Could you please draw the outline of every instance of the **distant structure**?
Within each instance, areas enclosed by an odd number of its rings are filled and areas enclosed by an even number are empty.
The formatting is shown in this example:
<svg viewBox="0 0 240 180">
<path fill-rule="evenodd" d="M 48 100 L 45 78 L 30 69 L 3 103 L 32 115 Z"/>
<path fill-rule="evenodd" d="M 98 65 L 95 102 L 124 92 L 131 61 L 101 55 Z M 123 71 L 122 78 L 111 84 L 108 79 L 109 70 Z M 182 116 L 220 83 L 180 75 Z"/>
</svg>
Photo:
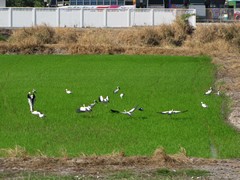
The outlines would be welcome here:
<svg viewBox="0 0 240 180">
<path fill-rule="evenodd" d="M 130 5 L 134 5 L 138 8 L 164 8 L 162 7 L 169 8 L 182 8 L 187 6 L 190 4 L 190 0 L 69 0 L 69 4 L 72 6 L 77 5 L 83 6 L 100 5 L 114 5 L 123 6 Z M 200 2 L 200 3 L 204 4 L 204 0 L 197 0 L 198 3 Z M 193 2 L 193 4 L 196 0 L 192 0 Z"/>
<path fill-rule="evenodd" d="M 6 7 L 6 0 L 0 0 L 0 7 Z"/>
</svg>

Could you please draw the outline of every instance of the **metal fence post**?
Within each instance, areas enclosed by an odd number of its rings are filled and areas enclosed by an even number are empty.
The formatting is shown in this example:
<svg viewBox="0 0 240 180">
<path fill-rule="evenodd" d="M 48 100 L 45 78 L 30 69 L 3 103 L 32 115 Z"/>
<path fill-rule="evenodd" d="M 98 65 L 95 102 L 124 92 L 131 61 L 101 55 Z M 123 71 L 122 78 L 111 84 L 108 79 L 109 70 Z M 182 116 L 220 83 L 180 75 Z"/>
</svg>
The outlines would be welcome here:
<svg viewBox="0 0 240 180">
<path fill-rule="evenodd" d="M 9 13 L 8 17 L 9 23 L 9 27 L 12 27 L 13 24 L 12 19 L 12 8 L 9 8 Z"/>
<path fill-rule="evenodd" d="M 104 9 L 103 12 L 104 16 L 103 14 L 104 19 L 104 23 L 103 26 L 106 27 L 107 27 L 107 9 Z"/>
<path fill-rule="evenodd" d="M 130 9 L 127 9 L 127 26 L 130 27 L 131 25 L 131 13 Z"/>
<path fill-rule="evenodd" d="M 154 26 L 154 9 L 151 9 L 150 13 L 151 11 L 151 21 L 152 19 L 151 25 Z"/>
<path fill-rule="evenodd" d="M 58 8 L 56 8 L 56 18 L 57 24 L 56 22 L 57 25 L 55 26 L 59 27 L 60 25 L 60 9 Z"/>
<path fill-rule="evenodd" d="M 31 25 L 36 26 L 36 8 L 32 8 L 32 20 L 33 24 Z"/>
<path fill-rule="evenodd" d="M 80 10 L 80 26 L 81 28 L 84 27 L 84 9 L 82 7 Z"/>
</svg>

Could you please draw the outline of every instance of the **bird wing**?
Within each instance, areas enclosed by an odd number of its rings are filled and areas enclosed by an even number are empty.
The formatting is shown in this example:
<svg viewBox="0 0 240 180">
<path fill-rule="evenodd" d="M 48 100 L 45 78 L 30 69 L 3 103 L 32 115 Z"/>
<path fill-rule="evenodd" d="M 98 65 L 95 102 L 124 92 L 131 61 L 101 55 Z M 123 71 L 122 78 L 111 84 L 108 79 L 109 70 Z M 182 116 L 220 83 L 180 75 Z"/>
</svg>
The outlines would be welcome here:
<svg viewBox="0 0 240 180">
<path fill-rule="evenodd" d="M 99 99 L 100 102 L 104 101 L 103 100 L 103 96 L 100 96 Z"/>
<path fill-rule="evenodd" d="M 112 109 L 110 111 L 113 113 L 120 113 L 120 111 Z"/>
<path fill-rule="evenodd" d="M 170 112 L 168 111 L 163 111 L 161 112 L 157 112 L 163 114 L 168 114 Z"/>
<path fill-rule="evenodd" d="M 187 112 L 189 110 L 179 111 L 175 111 L 177 110 L 173 111 L 174 114 L 183 113 Z"/>
<path fill-rule="evenodd" d="M 120 113 L 125 114 L 131 116 L 132 115 L 130 111 L 124 111 Z"/>
<path fill-rule="evenodd" d="M 128 111 L 128 112 L 132 113 L 133 112 L 137 109 L 138 105 L 136 106 Z"/>
<path fill-rule="evenodd" d="M 108 96 L 105 98 L 107 102 L 108 100 L 109 102 L 109 96 Z"/>
</svg>

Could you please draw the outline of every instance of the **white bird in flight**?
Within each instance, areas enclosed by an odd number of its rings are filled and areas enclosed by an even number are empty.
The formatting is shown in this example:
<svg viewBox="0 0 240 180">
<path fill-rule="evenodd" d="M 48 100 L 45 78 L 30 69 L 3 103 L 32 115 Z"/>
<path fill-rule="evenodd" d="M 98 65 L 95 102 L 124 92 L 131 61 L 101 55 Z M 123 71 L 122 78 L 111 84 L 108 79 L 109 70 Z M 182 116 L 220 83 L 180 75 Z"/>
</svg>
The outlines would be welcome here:
<svg viewBox="0 0 240 180">
<path fill-rule="evenodd" d="M 201 106 L 204 108 L 208 108 L 208 105 L 202 102 L 201 101 Z"/>
<path fill-rule="evenodd" d="M 136 106 L 128 111 L 125 110 L 121 112 L 121 111 L 111 109 L 111 112 L 115 113 L 119 113 L 129 115 L 127 116 L 132 116 L 132 114 L 137 108 L 137 106 Z"/>
<path fill-rule="evenodd" d="M 173 110 L 159 112 L 158 113 L 170 115 L 175 114 L 184 113 L 188 111 L 188 110 L 181 111 L 175 110 L 171 109 Z"/>
</svg>

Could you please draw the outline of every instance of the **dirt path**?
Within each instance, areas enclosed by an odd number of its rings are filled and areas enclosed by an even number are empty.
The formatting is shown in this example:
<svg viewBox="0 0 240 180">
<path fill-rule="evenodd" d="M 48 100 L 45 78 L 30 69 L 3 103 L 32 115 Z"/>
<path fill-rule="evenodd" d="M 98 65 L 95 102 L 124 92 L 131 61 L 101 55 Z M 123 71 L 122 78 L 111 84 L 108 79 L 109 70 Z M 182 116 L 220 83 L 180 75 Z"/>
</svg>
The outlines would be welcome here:
<svg viewBox="0 0 240 180">
<path fill-rule="evenodd" d="M 229 115 L 228 120 L 233 126 L 240 130 L 240 56 L 238 55 L 231 55 L 226 56 L 213 57 L 213 63 L 217 64 L 218 68 L 217 80 L 216 85 L 220 87 L 220 90 L 223 90 L 226 94 L 232 100 L 231 111 Z M 223 84 L 222 87 L 218 85 Z"/>
<path fill-rule="evenodd" d="M 23 174 L 31 173 L 48 174 L 56 175 L 60 177 L 66 176 L 71 177 L 77 177 L 80 179 L 87 179 L 91 178 L 96 179 L 100 178 L 101 179 L 117 178 L 116 172 L 127 172 L 130 174 L 129 179 L 157 179 L 162 177 L 161 173 L 158 177 L 156 173 L 159 169 L 166 168 L 173 172 L 177 172 L 183 169 L 187 169 L 204 170 L 210 172 L 209 174 L 202 176 L 190 176 L 178 175 L 174 176 L 170 173 L 169 176 L 162 176 L 174 179 L 212 179 L 230 179 L 235 180 L 240 179 L 240 159 L 230 160 L 215 160 L 191 158 L 183 161 L 173 161 L 169 162 L 163 159 L 154 160 L 150 157 L 96 157 L 90 158 L 75 158 L 71 159 L 57 158 L 30 158 L 24 159 L 20 158 L 0 159 L 0 179 L 2 174 L 2 178 L 9 178 L 23 177 Z"/>
</svg>

